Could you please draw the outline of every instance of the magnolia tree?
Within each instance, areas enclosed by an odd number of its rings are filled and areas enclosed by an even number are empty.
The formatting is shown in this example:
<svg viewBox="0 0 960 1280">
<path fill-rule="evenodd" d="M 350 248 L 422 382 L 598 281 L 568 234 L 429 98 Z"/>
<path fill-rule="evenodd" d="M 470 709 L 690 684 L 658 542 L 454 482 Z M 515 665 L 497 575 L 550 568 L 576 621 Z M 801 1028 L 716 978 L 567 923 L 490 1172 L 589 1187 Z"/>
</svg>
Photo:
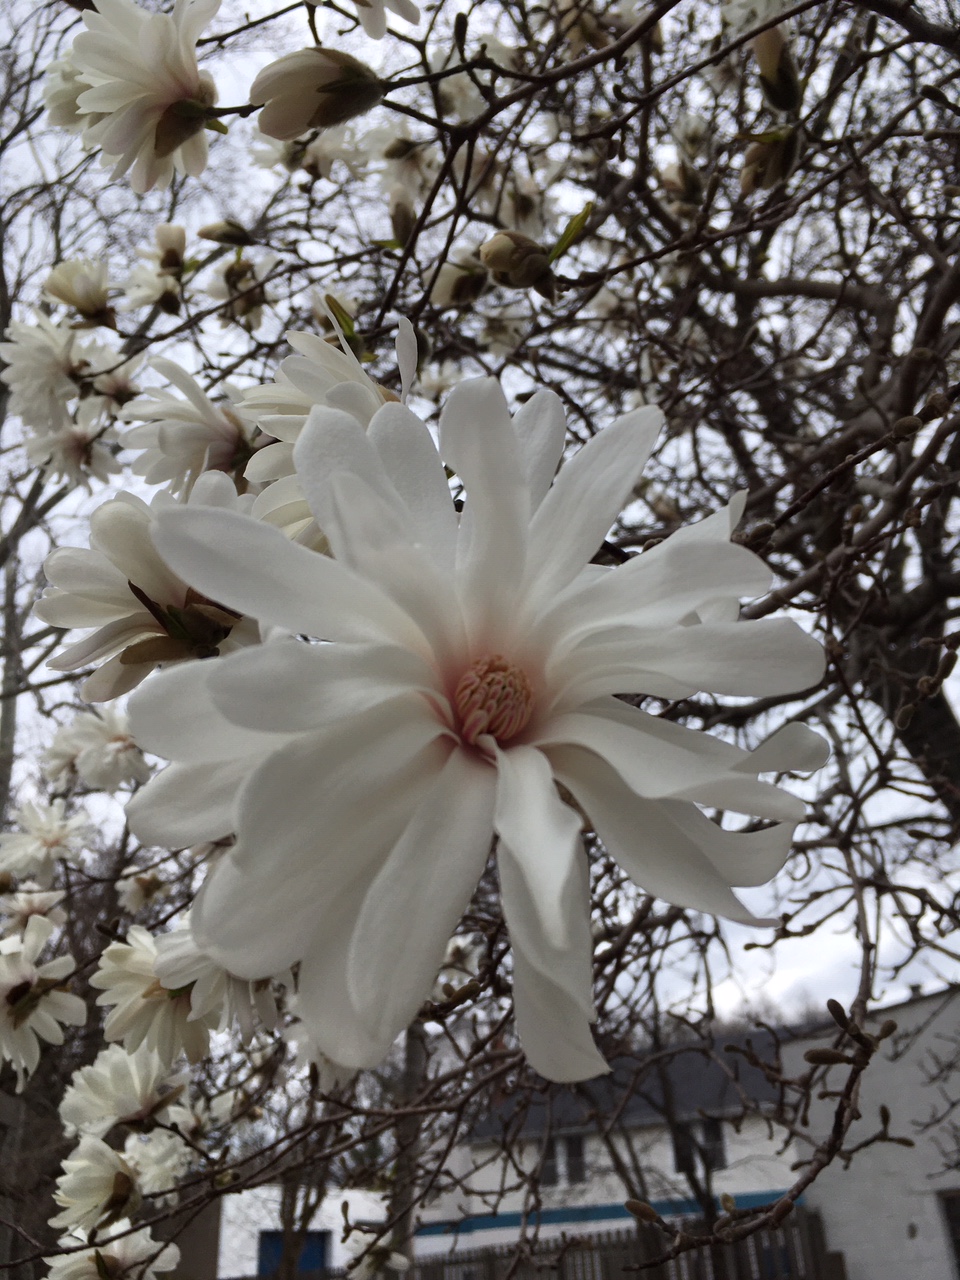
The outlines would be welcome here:
<svg viewBox="0 0 960 1280">
<path fill-rule="evenodd" d="M 899 975 L 952 977 L 958 919 L 950 847 L 960 815 L 960 731 L 945 686 L 955 655 L 958 326 L 956 22 L 898 2 L 609 5 L 578 0 L 465 3 L 154 0 L 14 1 L 15 37 L 2 65 L 4 433 L 0 897 L 0 1053 L 18 1121 L 6 1137 L 4 1217 L 15 1274 L 74 1280 L 160 1275 L 177 1265 L 176 1231 L 217 1195 L 282 1180 L 289 1268 L 318 1194 L 348 1184 L 384 1189 L 388 1214 L 379 1234 L 344 1228 L 364 1271 L 404 1266 L 423 1201 L 458 1184 L 448 1153 L 505 1096 L 504 1153 L 509 1157 L 526 1100 L 630 1060 L 633 1086 L 679 1052 L 712 1052 L 719 987 L 757 989 L 782 954 L 804 963 L 839 933 L 847 966 L 830 992 L 838 1042 L 797 1078 L 746 1050 L 781 1088 L 770 1119 L 797 1148 L 797 1182 L 749 1215 L 717 1202 L 710 1182 L 691 1175 L 708 1227 L 697 1241 L 660 1222 L 664 1257 L 778 1223 L 824 1166 L 890 1134 L 890 1114 L 856 1127 L 858 1080 L 880 1042 L 863 1020 Z M 825 1136 L 804 1128 L 807 1101 L 831 1068 L 836 1122 Z M 489 1208 L 517 1188 L 537 1203 L 537 1170 L 509 1158 Z M 640 1217 L 647 1184 L 606 1127 L 610 1156 Z"/>
</svg>

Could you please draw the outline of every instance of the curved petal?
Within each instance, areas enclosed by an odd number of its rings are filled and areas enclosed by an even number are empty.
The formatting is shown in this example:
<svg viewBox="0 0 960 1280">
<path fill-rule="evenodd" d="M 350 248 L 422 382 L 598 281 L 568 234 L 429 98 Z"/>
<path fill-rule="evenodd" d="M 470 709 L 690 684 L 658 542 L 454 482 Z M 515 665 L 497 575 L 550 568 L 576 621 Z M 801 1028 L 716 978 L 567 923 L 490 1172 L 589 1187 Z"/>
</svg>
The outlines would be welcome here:
<svg viewBox="0 0 960 1280">
<path fill-rule="evenodd" d="M 417 540 L 430 551 L 431 557 L 451 571 L 454 566 L 458 533 L 458 523 L 445 471 L 428 428 L 416 415 L 400 405 L 387 404 L 372 418 L 368 431 L 369 439 L 379 454 L 385 469 L 412 518 Z"/>
<path fill-rule="evenodd" d="M 546 1079 L 561 1082 L 572 1082 L 589 1079 L 608 1073 L 610 1069 L 596 1047 L 590 1029 L 590 1022 L 562 988 L 527 963 L 523 954 L 514 952 L 514 1003 L 517 1031 L 526 1056 L 533 1067 Z"/>
<path fill-rule="evenodd" d="M 238 801 L 237 843 L 209 878 L 191 911 L 192 929 L 199 945 L 234 974 L 251 979 L 272 975 L 322 949 L 330 965 L 346 966 L 346 943 L 339 955 L 329 947 L 345 916 L 359 909 L 359 901 L 441 769 L 448 753 L 439 743 L 409 742 L 406 753 L 394 734 L 381 743 L 374 740 L 378 725 L 368 720 L 362 727 L 371 750 L 362 756 L 340 754 L 337 738 L 299 739 L 267 760 L 247 781 Z M 354 726 L 350 747 L 356 747 L 362 728 Z M 363 758 L 363 770 L 357 770 L 356 759 Z"/>
<path fill-rule="evenodd" d="M 539 390 L 514 415 L 513 424 L 523 462 L 524 474 L 530 492 L 531 512 L 536 510 L 549 490 L 559 467 L 566 437 L 566 417 L 560 397 L 551 390 Z"/>
<path fill-rule="evenodd" d="M 529 498 L 518 451 L 517 439 L 501 387 L 492 379 L 476 379 L 459 384 L 449 396 L 440 417 L 441 457 L 455 470 L 465 486 L 466 498 L 457 550 L 461 598 L 470 607 L 474 632 L 483 644 L 487 632 L 503 615 L 504 603 L 521 584 L 526 564 L 527 532 L 530 517 Z"/>
<path fill-rule="evenodd" d="M 209 693 L 221 719 L 228 716 L 232 724 L 246 726 L 245 737 L 251 729 L 277 733 L 295 733 L 322 730 L 335 721 L 351 717 L 405 694 L 430 695 L 433 705 L 442 705 L 443 695 L 433 671 L 420 657 L 403 648 L 379 645 L 316 645 L 287 639 L 241 651 L 212 665 L 208 677 Z"/>
<path fill-rule="evenodd" d="M 467 751 L 454 750 L 370 887 L 363 904 L 350 944 L 347 966 L 347 984 L 359 1016 L 375 1037 L 388 1043 L 408 1024 L 431 989 L 443 960 L 445 948 L 472 895 L 486 863 L 491 847 L 497 775 L 491 766 Z"/>
<path fill-rule="evenodd" d="M 535 905 L 539 925 L 551 947 L 560 950 L 570 945 L 572 924 L 567 910 L 568 882 L 575 870 L 582 847 L 580 839 L 581 820 L 579 814 L 560 799 L 555 787 L 552 769 L 546 756 L 534 747 L 518 746 L 506 751 L 497 750 L 497 789 L 495 825 L 498 834 L 511 850 L 514 863 L 525 879 L 531 904 Z"/>
<path fill-rule="evenodd" d="M 581 571 L 598 549 L 632 491 L 646 463 L 664 421 L 661 411 L 649 406 L 626 415 L 587 442 L 563 467 L 531 520 L 529 562 L 532 570 L 530 586 L 536 601 L 549 600 Z"/>
<path fill-rule="evenodd" d="M 786 772 L 809 773 L 821 768 L 830 757 L 831 749 L 827 739 L 802 723 L 792 722 L 781 727 L 749 754 L 748 758 L 735 768 L 752 772 Z"/>
<path fill-rule="evenodd" d="M 749 767 L 750 754 L 713 737 L 675 725 L 611 698 L 549 721 L 538 742 L 581 746 L 595 753 L 611 765 L 632 790 L 645 799 L 680 798 L 776 820 L 799 821 L 805 813 L 804 804 L 793 795 L 743 774 L 755 772 Z"/>
<path fill-rule="evenodd" d="M 255 728 L 241 728 L 218 710 L 211 695 L 209 681 L 221 668 L 229 670 L 232 663 L 259 651 L 259 647 L 210 662 L 187 662 L 159 672 L 132 697 L 129 704 L 131 730 L 139 747 L 168 759 L 199 764 L 242 757 L 258 751 L 267 753 L 283 743 L 271 732 L 257 732 Z M 272 650 L 275 645 L 263 646 Z"/>
<path fill-rule="evenodd" d="M 173 849 L 185 848 L 202 842 L 219 840 L 231 834 L 236 828 L 235 804 L 240 787 L 253 766 L 253 761 L 247 758 L 214 763 L 171 764 L 136 793 L 127 804 L 126 815 L 129 828 L 144 844 Z"/>
<path fill-rule="evenodd" d="M 280 531 L 242 514 L 213 509 L 179 507 L 160 513 L 155 522 L 154 540 L 163 557 L 197 589 L 220 604 L 290 631 L 327 639 L 370 640 L 423 645 L 421 633 L 409 617 L 372 585 L 335 561 L 288 541 Z"/>
<path fill-rule="evenodd" d="M 731 871 L 742 886 L 763 883 L 779 869 L 788 852 L 792 824 L 745 836 L 724 831 L 685 801 L 652 802 L 638 798 L 600 758 L 577 747 L 563 747 L 550 753 L 556 773 L 588 813 L 593 827 L 612 856 L 642 889 L 677 905 L 751 924 L 762 923 L 732 894 Z"/>
<path fill-rule="evenodd" d="M 545 978 L 565 992 L 567 1000 L 575 1004 L 583 1018 L 592 1021 L 595 1014 L 592 987 L 592 940 L 590 926 L 590 900 L 587 862 L 580 839 L 562 888 L 561 906 L 565 919 L 565 936 L 561 945 L 554 944 L 543 928 L 543 914 L 538 898 L 538 886 L 531 883 L 528 870 L 512 848 L 501 838 L 498 847 L 497 861 L 503 907 L 514 955 L 520 955 Z"/>
</svg>

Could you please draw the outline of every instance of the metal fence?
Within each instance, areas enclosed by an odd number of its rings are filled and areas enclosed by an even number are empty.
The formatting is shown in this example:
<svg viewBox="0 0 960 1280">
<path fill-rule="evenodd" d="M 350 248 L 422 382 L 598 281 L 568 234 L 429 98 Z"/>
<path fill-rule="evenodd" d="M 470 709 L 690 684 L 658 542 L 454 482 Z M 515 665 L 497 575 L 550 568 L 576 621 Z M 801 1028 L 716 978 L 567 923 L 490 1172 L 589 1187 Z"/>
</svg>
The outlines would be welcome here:
<svg viewBox="0 0 960 1280">
<path fill-rule="evenodd" d="M 694 1249 L 654 1268 L 638 1270 L 639 1265 L 650 1262 L 665 1252 L 665 1238 L 656 1228 L 641 1223 L 634 1229 L 539 1242 L 535 1249 L 521 1251 L 513 1244 L 452 1253 L 417 1260 L 412 1271 L 412 1280 L 847 1280 L 842 1254 L 828 1252 L 819 1215 L 798 1208 L 779 1227 L 760 1230 L 736 1243 L 710 1249 Z M 703 1227 L 696 1222 L 683 1222 L 682 1229 L 693 1236 Z"/>
</svg>

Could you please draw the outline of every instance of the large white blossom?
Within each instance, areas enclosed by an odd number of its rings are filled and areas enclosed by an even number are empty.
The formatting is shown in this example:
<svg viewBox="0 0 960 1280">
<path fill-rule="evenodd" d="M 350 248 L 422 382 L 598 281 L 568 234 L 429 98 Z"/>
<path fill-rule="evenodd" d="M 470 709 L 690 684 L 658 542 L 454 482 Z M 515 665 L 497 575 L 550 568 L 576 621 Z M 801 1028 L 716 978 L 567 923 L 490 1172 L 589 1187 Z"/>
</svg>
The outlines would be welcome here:
<svg viewBox="0 0 960 1280">
<path fill-rule="evenodd" d="M 96 661 L 103 663 L 81 686 L 81 695 L 89 701 L 104 701 L 131 690 L 158 664 L 208 656 L 254 639 L 254 634 L 236 615 L 200 595 L 173 573 L 156 551 L 149 533 L 151 518 L 162 505 L 176 505 L 168 494 L 158 493 L 150 507 L 134 494 L 124 492 L 97 508 L 90 520 L 90 549 L 61 547 L 47 557 L 44 567 L 50 586 L 35 607 L 36 614 L 47 623 L 66 628 L 96 628 L 84 639 L 69 646 L 49 664 L 57 671 L 77 671 Z M 210 472 L 198 480 L 191 495 L 204 503 L 237 507 L 241 502 L 231 481 L 222 474 Z"/>
<path fill-rule="evenodd" d="M 105 1238 L 101 1232 L 96 1246 L 85 1251 L 75 1249 L 82 1241 L 75 1235 L 60 1238 L 59 1245 L 72 1251 L 43 1259 L 49 1266 L 49 1280 L 123 1280 L 155 1280 L 156 1273 L 172 1271 L 179 1263 L 180 1253 L 177 1245 L 156 1243 L 147 1227 L 131 1232 L 129 1221 L 122 1220 L 115 1223 L 111 1234 Z"/>
<path fill-rule="evenodd" d="M 43 775 L 54 787 L 67 786 L 76 778 L 91 789 L 112 791 L 129 782 L 143 783 L 150 777 L 151 769 L 131 736 L 127 714 L 118 708 L 104 706 L 95 711 L 80 711 L 69 724 L 60 727 L 42 758 Z"/>
<path fill-rule="evenodd" d="M 237 841 L 214 866 L 191 911 L 198 945 L 238 976 L 265 977 L 300 962 L 298 1011 L 322 1052 L 348 1067 L 376 1064 L 431 990 L 448 944 L 498 837 L 498 870 L 513 953 L 514 1000 L 519 1034 L 533 1066 L 552 1079 L 577 1080 L 606 1069 L 593 1041 L 588 880 L 580 831 L 584 812 L 609 852 L 643 889 L 685 907 L 752 921 L 731 887 L 764 884 L 784 861 L 804 804 L 756 776 L 762 771 L 811 768 L 823 760 L 822 740 L 798 724 L 788 726 L 753 753 L 673 723 L 614 697 L 629 691 L 674 700 L 702 690 L 724 695 L 772 696 L 816 686 L 823 673 L 822 649 L 790 619 L 737 622 L 737 600 L 767 591 L 772 575 L 752 552 L 729 542 L 732 514 L 726 509 L 612 570 L 588 564 L 638 481 L 663 419 L 652 407 L 630 413 L 592 439 L 554 477 L 566 434 L 561 403 L 552 393 L 539 392 L 511 419 L 498 384 L 482 379 L 457 387 L 440 417 L 440 455 L 426 426 L 401 404 L 384 405 L 364 429 L 352 414 L 316 408 L 295 447 L 297 478 L 330 544 L 332 559 L 299 546 L 259 521 L 224 511 L 179 508 L 159 515 L 155 539 L 170 563 L 204 591 L 291 635 L 219 660 L 162 673 L 136 695 L 130 709 L 138 741 L 177 763 L 133 798 L 127 816 L 141 838 L 178 845 L 234 831 Z M 777 824 L 742 830 L 718 826 L 698 806 L 748 814 Z M 457 474 L 467 497 L 459 519 L 443 463 Z"/>
<path fill-rule="evenodd" d="M 210 1030 L 219 1019 L 214 1012 L 193 1018 L 189 988 L 169 990 L 161 984 L 156 974 L 157 944 L 151 933 L 139 926 L 131 926 L 125 942 L 112 942 L 102 954 L 98 968 L 89 981 L 101 992 L 96 1004 L 110 1008 L 104 1027 L 104 1036 L 109 1041 L 121 1041 L 129 1053 L 143 1044 L 155 1051 L 168 1067 L 182 1051 L 192 1063 L 200 1061 L 208 1051 Z"/>
<path fill-rule="evenodd" d="M 131 187 L 138 193 L 169 185 L 175 171 L 197 177 L 205 169 L 208 151 L 204 128 L 208 108 L 216 102 L 216 88 L 210 75 L 197 67 L 196 44 L 199 34 L 218 11 L 220 0 L 176 0 L 171 13 L 153 13 L 129 0 L 97 0 L 97 9 L 82 13 L 87 30 L 76 36 L 69 60 L 88 87 L 76 97 L 76 113 L 92 117 L 84 130 L 84 145 L 101 147 L 105 163 L 114 165 L 114 178 L 130 172 Z"/>
<path fill-rule="evenodd" d="M 118 416 L 125 422 L 139 421 L 143 424 L 126 431 L 122 441 L 125 448 L 141 452 L 131 469 L 150 484 L 165 485 L 174 496 L 187 495 L 203 471 L 222 471 L 232 475 L 241 475 L 252 452 L 253 427 L 240 418 L 229 406 L 239 398 L 239 392 L 228 384 L 224 388 L 230 400 L 214 404 L 189 374 L 173 361 L 157 358 L 151 366 L 180 392 L 181 396 L 151 387 L 143 395 L 124 406 Z"/>
<path fill-rule="evenodd" d="M 83 811 L 67 816 L 63 799 L 55 799 L 49 804 L 28 801 L 13 813 L 12 820 L 19 827 L 18 831 L 0 834 L 0 869 L 20 878 L 33 877 L 43 889 L 50 886 L 58 860 L 77 863 L 84 845 L 91 835 L 92 828 L 87 814 Z"/>
<path fill-rule="evenodd" d="M 183 1076 L 171 1076 L 168 1066 L 144 1043 L 132 1052 L 114 1043 L 102 1050 L 94 1062 L 77 1069 L 60 1102 L 59 1113 L 66 1135 L 72 1137 L 85 1132 L 102 1139 L 117 1123 L 145 1130 L 158 1121 L 165 1121 L 169 1110 L 182 1096 L 186 1084 Z"/>
<path fill-rule="evenodd" d="M 194 1157 L 191 1147 L 176 1133 L 166 1130 L 157 1129 L 147 1133 L 130 1133 L 124 1145 L 124 1157 L 136 1173 L 137 1180 L 143 1194 L 169 1201 L 175 1201 L 177 1183 L 188 1170 Z"/>
<path fill-rule="evenodd" d="M 50 1220 L 51 1227 L 88 1231 L 112 1225 L 120 1219 L 133 1216 L 139 1208 L 142 1198 L 135 1172 L 121 1154 L 110 1147 L 100 1138 L 88 1133 L 82 1135 L 76 1149 L 63 1162 L 63 1174 L 58 1178 L 53 1198 L 62 1211 Z"/>
<path fill-rule="evenodd" d="M 74 960 L 68 953 L 38 965 L 39 956 L 54 930 L 54 923 L 43 915 L 32 915 L 21 936 L 10 936 L 0 941 L 0 1058 L 10 1062 L 17 1074 L 17 1092 L 22 1092 L 27 1077 L 37 1068 L 40 1056 L 40 1039 L 59 1046 L 65 1040 L 61 1024 L 80 1026 L 86 1022 L 86 1006 L 80 997 L 63 989 L 64 980 L 75 970 Z"/>
</svg>

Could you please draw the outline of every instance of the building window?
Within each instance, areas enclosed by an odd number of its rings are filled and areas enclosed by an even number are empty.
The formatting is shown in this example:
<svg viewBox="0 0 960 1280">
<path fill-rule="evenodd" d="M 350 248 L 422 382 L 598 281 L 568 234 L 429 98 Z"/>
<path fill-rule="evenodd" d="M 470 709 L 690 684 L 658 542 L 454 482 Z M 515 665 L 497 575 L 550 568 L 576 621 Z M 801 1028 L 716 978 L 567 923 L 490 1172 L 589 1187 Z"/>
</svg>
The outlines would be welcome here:
<svg viewBox="0 0 960 1280">
<path fill-rule="evenodd" d="M 707 1117 L 700 1121 L 675 1123 L 672 1130 L 675 1169 L 677 1173 L 691 1175 L 695 1173 L 699 1164 L 707 1173 L 727 1168 L 723 1122 L 715 1117 Z"/>
<path fill-rule="evenodd" d="M 948 1236 L 952 1247 L 953 1259 L 960 1270 L 960 1191 L 945 1192 L 940 1197 L 946 1221 Z"/>
<path fill-rule="evenodd" d="M 550 1187 L 580 1183 L 586 1181 L 586 1171 L 583 1136 L 577 1134 L 554 1138 L 550 1138 L 546 1141 L 540 1166 L 539 1180 L 541 1187 Z"/>
<path fill-rule="evenodd" d="M 298 1274 L 314 1273 L 324 1271 L 328 1264 L 330 1231 L 309 1231 L 305 1233 L 297 1268 Z M 284 1235 L 283 1231 L 269 1230 L 260 1232 L 259 1239 L 257 1277 L 269 1277 L 277 1272 L 282 1258 Z"/>
<path fill-rule="evenodd" d="M 569 1135 L 564 1140 L 566 1159 L 566 1179 L 568 1183 L 579 1183 L 586 1181 L 586 1176 L 583 1139 L 582 1135 Z"/>
<path fill-rule="evenodd" d="M 702 1156 L 705 1167 L 711 1171 L 723 1170 L 727 1167 L 723 1121 L 715 1117 L 707 1117 L 702 1122 Z"/>
<path fill-rule="evenodd" d="M 552 1187 L 558 1185 L 559 1179 L 559 1173 L 557 1157 L 557 1144 L 555 1139 L 549 1138 L 546 1142 L 540 1169 L 540 1185 L 544 1187 Z"/>
</svg>

